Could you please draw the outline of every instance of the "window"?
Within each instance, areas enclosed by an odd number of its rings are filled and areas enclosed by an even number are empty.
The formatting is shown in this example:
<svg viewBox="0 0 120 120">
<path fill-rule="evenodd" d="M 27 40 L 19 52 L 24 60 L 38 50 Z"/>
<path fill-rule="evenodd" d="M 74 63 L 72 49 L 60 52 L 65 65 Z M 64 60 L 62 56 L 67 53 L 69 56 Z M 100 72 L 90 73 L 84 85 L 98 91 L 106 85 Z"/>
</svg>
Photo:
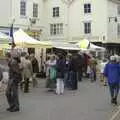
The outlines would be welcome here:
<svg viewBox="0 0 120 120">
<path fill-rule="evenodd" d="M 62 35 L 63 33 L 63 23 L 59 23 L 57 24 L 50 24 L 50 34 L 53 35 Z"/>
<path fill-rule="evenodd" d="M 21 0 L 23 1 L 20 2 L 20 16 L 26 16 L 26 1 Z"/>
<path fill-rule="evenodd" d="M 90 34 L 91 32 L 91 23 L 89 22 L 85 23 L 84 24 L 84 33 L 86 34 Z"/>
<path fill-rule="evenodd" d="M 53 17 L 59 17 L 59 7 L 54 7 L 53 10 Z"/>
<path fill-rule="evenodd" d="M 118 15 L 120 15 L 120 6 L 118 6 L 117 10 L 118 8 Z"/>
<path fill-rule="evenodd" d="M 38 4 L 34 3 L 33 6 L 33 17 L 38 17 Z"/>
<path fill-rule="evenodd" d="M 91 13 L 91 4 L 84 4 L 84 13 Z"/>
<path fill-rule="evenodd" d="M 120 24 L 118 24 L 117 29 L 118 36 L 120 36 Z"/>
</svg>

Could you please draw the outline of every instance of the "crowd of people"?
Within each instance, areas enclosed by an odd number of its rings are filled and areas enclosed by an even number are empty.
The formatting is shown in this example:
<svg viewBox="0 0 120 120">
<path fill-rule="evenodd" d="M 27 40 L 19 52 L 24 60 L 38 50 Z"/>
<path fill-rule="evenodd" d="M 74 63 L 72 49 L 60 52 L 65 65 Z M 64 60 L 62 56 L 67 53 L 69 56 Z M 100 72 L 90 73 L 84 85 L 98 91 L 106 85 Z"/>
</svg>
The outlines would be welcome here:
<svg viewBox="0 0 120 120">
<path fill-rule="evenodd" d="M 104 59 L 100 62 L 97 58 L 90 55 L 85 54 L 85 53 L 78 52 L 73 54 L 69 53 L 68 54 L 60 53 L 48 55 L 47 56 L 46 60 L 44 63 L 46 75 L 46 89 L 48 89 L 48 91 L 51 91 L 58 95 L 60 95 L 64 94 L 64 90 L 66 89 L 71 90 L 77 90 L 78 88 L 78 82 L 82 81 L 83 76 L 89 78 L 91 82 L 95 82 L 97 80 L 98 74 L 97 76 L 98 69 L 99 67 L 100 75 L 100 80 L 105 86 L 109 85 L 111 96 L 111 103 L 113 104 L 117 104 L 117 97 L 119 92 L 120 72 L 120 61 L 119 56 L 111 56 L 110 59 Z M 39 62 L 36 58 L 34 54 L 30 54 L 30 55 L 24 52 L 19 55 L 19 54 L 12 55 L 9 53 L 6 55 L 9 68 L 9 78 L 7 87 L 6 91 L 6 95 L 9 106 L 8 110 L 6 111 L 15 112 L 20 110 L 19 100 L 18 93 L 19 84 L 21 89 L 22 90 L 23 90 L 25 94 L 29 92 L 30 81 L 31 83 L 32 81 L 33 87 L 37 87 L 38 83 L 37 78 L 36 80 L 37 75 L 39 72 Z M 3 78 L 2 70 L 0 67 L 0 82 Z M 107 81 L 108 78 L 108 83 Z"/>
<path fill-rule="evenodd" d="M 19 84 L 21 88 L 24 92 L 24 93 L 28 93 L 29 91 L 29 86 L 30 80 L 32 77 L 33 87 L 37 86 L 37 79 L 35 79 L 36 73 L 39 72 L 38 62 L 34 55 L 34 54 L 29 55 L 26 53 L 21 53 L 21 55 L 20 55 L 17 53 L 13 55 L 12 55 L 9 53 L 6 54 L 9 70 L 9 78 L 6 91 L 6 95 L 9 106 L 10 107 L 6 110 L 12 112 L 16 112 L 20 110 L 19 100 L 18 93 Z M 1 81 L 3 76 L 2 73 L 2 69 L 0 72 L 1 76 Z"/>
</svg>

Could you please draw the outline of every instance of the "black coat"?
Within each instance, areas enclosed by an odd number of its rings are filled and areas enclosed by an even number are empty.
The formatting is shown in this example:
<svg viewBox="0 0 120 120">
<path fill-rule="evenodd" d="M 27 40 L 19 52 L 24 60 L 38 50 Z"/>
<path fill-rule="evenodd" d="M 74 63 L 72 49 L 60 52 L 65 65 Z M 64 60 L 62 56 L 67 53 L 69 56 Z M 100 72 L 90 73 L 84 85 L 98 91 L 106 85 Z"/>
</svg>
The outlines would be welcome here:
<svg viewBox="0 0 120 120">
<path fill-rule="evenodd" d="M 38 73 L 39 71 L 39 67 L 37 59 L 36 58 L 32 60 L 32 63 L 33 73 Z"/>
<path fill-rule="evenodd" d="M 81 70 L 83 66 L 83 59 L 82 55 L 81 55 L 75 54 L 77 55 L 73 55 L 71 60 L 70 63 L 70 70 L 73 71 L 78 72 L 76 71 L 81 71 Z"/>
<path fill-rule="evenodd" d="M 56 74 L 57 78 L 64 78 L 65 71 L 66 67 L 66 61 L 63 59 L 58 59 L 56 63 Z"/>
</svg>

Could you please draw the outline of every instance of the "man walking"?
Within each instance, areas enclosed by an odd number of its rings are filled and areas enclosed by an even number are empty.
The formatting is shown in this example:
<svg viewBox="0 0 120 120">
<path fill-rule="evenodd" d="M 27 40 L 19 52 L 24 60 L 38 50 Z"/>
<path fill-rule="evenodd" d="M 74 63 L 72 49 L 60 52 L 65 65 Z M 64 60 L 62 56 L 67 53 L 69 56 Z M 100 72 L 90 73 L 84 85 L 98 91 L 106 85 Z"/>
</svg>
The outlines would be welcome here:
<svg viewBox="0 0 120 120">
<path fill-rule="evenodd" d="M 33 72 L 33 87 L 36 87 L 38 83 L 36 77 L 36 76 L 39 71 L 39 66 L 38 61 L 35 56 L 36 55 L 32 54 L 30 55 L 31 59 L 32 66 Z"/>
<path fill-rule="evenodd" d="M 78 71 L 78 66 L 77 68 L 78 63 L 77 65 L 78 59 L 78 55 L 77 54 L 73 54 L 71 59 L 70 62 L 70 74 L 71 86 L 71 90 L 77 90 L 78 88 L 78 77 L 77 79 Z"/>
<path fill-rule="evenodd" d="M 7 100 L 9 105 L 9 108 L 6 110 L 12 112 L 16 112 L 20 110 L 19 105 L 18 90 L 18 84 L 21 79 L 22 79 L 20 69 L 21 71 L 20 64 L 20 59 L 16 56 L 15 55 L 12 59 L 11 56 L 9 53 L 7 57 L 8 57 L 9 74 L 9 79 L 7 88 L 6 93 Z"/>
<path fill-rule="evenodd" d="M 106 65 L 104 70 L 104 74 L 107 78 L 108 80 L 108 84 L 110 89 L 111 99 L 111 103 L 117 105 L 117 99 L 119 91 L 119 87 L 120 77 L 120 67 L 118 63 L 117 62 L 117 58 L 115 56 L 111 56 L 110 58 L 110 62 Z"/>
</svg>

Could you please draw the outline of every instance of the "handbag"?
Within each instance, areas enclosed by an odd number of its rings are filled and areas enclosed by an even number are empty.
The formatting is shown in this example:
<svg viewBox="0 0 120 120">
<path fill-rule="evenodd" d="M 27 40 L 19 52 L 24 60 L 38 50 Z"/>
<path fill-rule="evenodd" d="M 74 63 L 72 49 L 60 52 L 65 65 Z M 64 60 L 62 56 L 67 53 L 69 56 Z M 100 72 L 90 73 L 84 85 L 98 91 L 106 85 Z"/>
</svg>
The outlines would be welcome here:
<svg viewBox="0 0 120 120">
<path fill-rule="evenodd" d="M 52 67 L 50 69 L 50 79 L 52 80 L 56 80 L 56 69 Z"/>
</svg>

